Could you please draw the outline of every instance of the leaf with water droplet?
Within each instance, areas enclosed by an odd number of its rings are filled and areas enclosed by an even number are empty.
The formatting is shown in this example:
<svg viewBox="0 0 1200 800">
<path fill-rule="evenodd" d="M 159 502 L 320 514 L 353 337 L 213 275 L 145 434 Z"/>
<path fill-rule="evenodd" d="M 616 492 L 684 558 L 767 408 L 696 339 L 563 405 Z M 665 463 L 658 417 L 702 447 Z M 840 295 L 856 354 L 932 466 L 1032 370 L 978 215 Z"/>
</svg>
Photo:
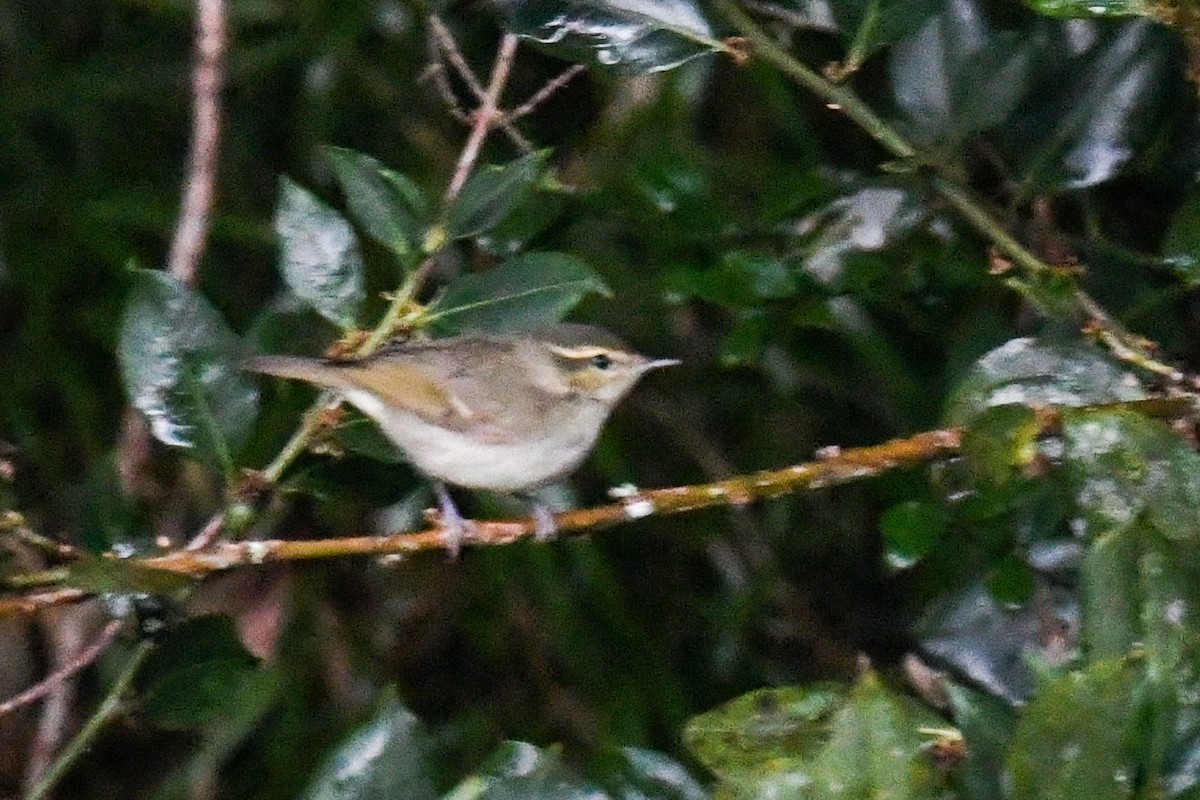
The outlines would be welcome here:
<svg viewBox="0 0 1200 800">
<path fill-rule="evenodd" d="M 715 37 L 698 4 L 688 0 L 509 0 L 500 6 L 510 29 L 557 56 L 628 74 L 643 74 L 671 69 L 705 54 L 727 50 Z"/>
<path fill-rule="evenodd" d="M 1079 411 L 1064 414 L 1063 432 L 1066 445 L 1065 455 L 1076 490 L 1077 499 L 1092 536 L 1104 535 L 1129 523 L 1145 511 L 1152 523 L 1167 536 L 1174 538 L 1200 539 L 1200 457 L 1174 432 L 1162 422 L 1145 418 L 1131 411 Z"/>
<path fill-rule="evenodd" d="M 247 354 L 242 343 L 227 327 L 207 300 L 163 272 L 135 269 L 133 288 L 124 313 L 118 346 L 118 356 L 125 389 L 134 407 L 147 416 L 153 436 L 171 446 L 191 448 L 200 460 L 231 475 L 234 467 L 233 452 L 245 439 L 257 413 L 258 391 L 237 366 Z"/>
<path fill-rule="evenodd" d="M 986 409 L 1004 404 L 1072 406 L 1090 405 L 1143 399 L 1146 395 L 1135 377 L 1088 342 L 1054 342 L 1031 338 L 1012 339 L 981 357 L 953 391 L 946 416 L 950 424 L 964 424 Z"/>
<path fill-rule="evenodd" d="M 280 270 L 289 289 L 323 316 L 344 329 L 353 327 L 365 296 L 363 285 L 363 262 L 354 232 L 344 218 L 306 189 L 285 177 L 280 180 L 279 196 L 274 223 L 281 247 Z"/>
</svg>

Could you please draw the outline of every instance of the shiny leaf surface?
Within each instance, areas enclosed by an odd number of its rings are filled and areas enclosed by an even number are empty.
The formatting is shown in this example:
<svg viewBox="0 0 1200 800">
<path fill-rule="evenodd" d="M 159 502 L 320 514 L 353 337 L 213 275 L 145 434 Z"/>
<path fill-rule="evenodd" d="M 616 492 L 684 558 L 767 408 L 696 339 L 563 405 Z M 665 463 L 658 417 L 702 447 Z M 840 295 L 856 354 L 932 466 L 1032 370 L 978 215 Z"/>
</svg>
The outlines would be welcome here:
<svg viewBox="0 0 1200 800">
<path fill-rule="evenodd" d="M 415 715 L 401 704 L 392 690 L 385 692 L 372 717 L 348 736 L 317 771 L 316 776 L 302 796 L 305 800 L 390 800 L 399 796 L 411 800 L 431 800 L 439 796 L 433 778 L 430 738 Z"/>
<path fill-rule="evenodd" d="M 643 74 L 671 69 L 699 56 L 722 49 L 698 5 L 690 0 L 508 0 L 500 6 L 511 30 L 537 43 L 550 52 L 563 58 L 629 74 Z"/>
<path fill-rule="evenodd" d="M 246 353 L 243 345 L 204 298 L 162 272 L 137 270 L 122 322 L 118 352 L 124 386 L 131 403 L 148 418 L 152 434 L 165 444 L 193 449 L 199 460 L 228 472 L 233 468 L 233 452 L 245 439 L 257 413 L 258 391 L 237 366 Z"/>
<path fill-rule="evenodd" d="M 285 177 L 281 181 L 274 223 L 281 250 L 280 268 L 286 284 L 297 297 L 309 304 L 324 317 L 343 328 L 353 327 L 365 295 L 363 285 L 363 264 L 357 240 L 349 224 L 335 211 L 307 190 Z"/>
</svg>

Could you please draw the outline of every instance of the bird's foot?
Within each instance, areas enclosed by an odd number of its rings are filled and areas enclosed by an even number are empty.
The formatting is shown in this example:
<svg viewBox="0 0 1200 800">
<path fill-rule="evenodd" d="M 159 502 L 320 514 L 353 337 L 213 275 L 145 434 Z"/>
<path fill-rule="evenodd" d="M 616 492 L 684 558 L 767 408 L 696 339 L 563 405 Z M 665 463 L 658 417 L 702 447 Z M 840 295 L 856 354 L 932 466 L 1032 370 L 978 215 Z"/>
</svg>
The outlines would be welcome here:
<svg viewBox="0 0 1200 800">
<path fill-rule="evenodd" d="M 451 560 L 456 560 L 460 552 L 463 543 L 466 539 L 467 527 L 470 523 L 462 517 L 444 484 L 440 483 L 434 483 L 434 490 L 438 500 L 443 542 Z"/>
<path fill-rule="evenodd" d="M 531 509 L 535 524 L 534 539 L 542 544 L 557 538 L 558 528 L 553 512 L 544 504 L 534 501 Z"/>
</svg>

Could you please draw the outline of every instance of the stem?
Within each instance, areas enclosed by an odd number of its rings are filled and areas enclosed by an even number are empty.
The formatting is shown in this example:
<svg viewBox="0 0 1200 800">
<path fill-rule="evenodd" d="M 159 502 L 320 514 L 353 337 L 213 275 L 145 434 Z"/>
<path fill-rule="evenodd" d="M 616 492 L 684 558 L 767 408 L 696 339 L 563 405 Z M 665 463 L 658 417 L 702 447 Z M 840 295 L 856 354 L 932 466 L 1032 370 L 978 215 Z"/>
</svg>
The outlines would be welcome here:
<svg viewBox="0 0 1200 800">
<path fill-rule="evenodd" d="M 122 709 L 122 698 L 144 660 L 153 648 L 151 642 L 142 642 L 138 646 L 100 705 L 47 771 L 41 777 L 28 796 L 26 800 L 45 800 L 78 759 L 91 748 L 95 740 L 104 728 Z"/>
<path fill-rule="evenodd" d="M 515 55 L 518 39 L 514 34 L 506 33 L 502 39 L 494 64 L 489 84 L 474 115 L 474 123 L 443 199 L 443 213 L 447 210 L 463 187 L 479 155 L 483 142 L 500 114 L 498 110 L 500 97 L 507 82 Z"/>
</svg>

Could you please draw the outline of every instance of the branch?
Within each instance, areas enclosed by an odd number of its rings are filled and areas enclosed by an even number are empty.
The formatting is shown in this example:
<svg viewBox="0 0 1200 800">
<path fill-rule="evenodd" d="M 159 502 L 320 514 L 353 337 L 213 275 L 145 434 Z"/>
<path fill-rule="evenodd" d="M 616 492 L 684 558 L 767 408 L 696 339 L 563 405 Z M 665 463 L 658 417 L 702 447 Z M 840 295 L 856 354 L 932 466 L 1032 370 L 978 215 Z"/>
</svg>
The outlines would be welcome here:
<svg viewBox="0 0 1200 800">
<path fill-rule="evenodd" d="M 70 742 L 28 795 L 27 800 L 45 800 L 78 759 L 90 749 L 96 738 L 109 722 L 121 712 L 123 705 L 123 696 L 153 645 L 148 642 L 142 642 L 127 662 L 99 707 L 88 719 L 74 739 Z"/>
<path fill-rule="evenodd" d="M 676 514 L 716 506 L 740 506 L 806 489 L 818 489 L 872 477 L 892 469 L 912 466 L 957 455 L 961 446 L 961 428 L 931 431 L 873 446 L 843 450 L 832 448 L 816 461 L 698 485 L 643 491 L 615 491 L 618 502 L 593 508 L 572 510 L 554 515 L 559 534 L 579 534 L 655 515 Z M 140 566 L 199 576 L 243 566 L 275 562 L 355 556 L 399 556 L 446 547 L 446 532 L 439 524 L 419 532 L 304 541 L 270 540 L 223 543 L 205 552 L 180 551 L 139 560 Z M 503 521 L 474 521 L 465 527 L 463 545 L 505 545 L 536 535 L 536 522 L 530 519 Z"/>
<path fill-rule="evenodd" d="M 473 125 L 443 199 L 443 208 L 448 208 L 461 190 L 477 159 L 483 143 L 491 129 L 502 116 L 499 110 L 500 97 L 507 83 L 515 55 L 518 39 L 514 34 L 506 33 L 502 39 L 496 57 L 488 86 L 473 117 Z"/>
<path fill-rule="evenodd" d="M 226 41 L 224 0 L 197 0 L 197 17 L 195 42 L 196 60 L 193 76 L 194 103 L 191 147 L 181 211 L 168 259 L 169 273 L 186 285 L 195 285 L 199 263 L 207 240 L 214 195 L 216 164 L 220 134 L 221 113 L 219 99 L 222 81 L 222 58 Z"/>
<path fill-rule="evenodd" d="M 94 642 L 69 659 L 63 666 L 26 690 L 14 696 L 0 704 L 0 717 L 26 705 L 33 703 L 49 694 L 58 686 L 92 663 L 108 649 L 124 625 L 124 620 L 114 619 L 108 622 Z"/>
</svg>

